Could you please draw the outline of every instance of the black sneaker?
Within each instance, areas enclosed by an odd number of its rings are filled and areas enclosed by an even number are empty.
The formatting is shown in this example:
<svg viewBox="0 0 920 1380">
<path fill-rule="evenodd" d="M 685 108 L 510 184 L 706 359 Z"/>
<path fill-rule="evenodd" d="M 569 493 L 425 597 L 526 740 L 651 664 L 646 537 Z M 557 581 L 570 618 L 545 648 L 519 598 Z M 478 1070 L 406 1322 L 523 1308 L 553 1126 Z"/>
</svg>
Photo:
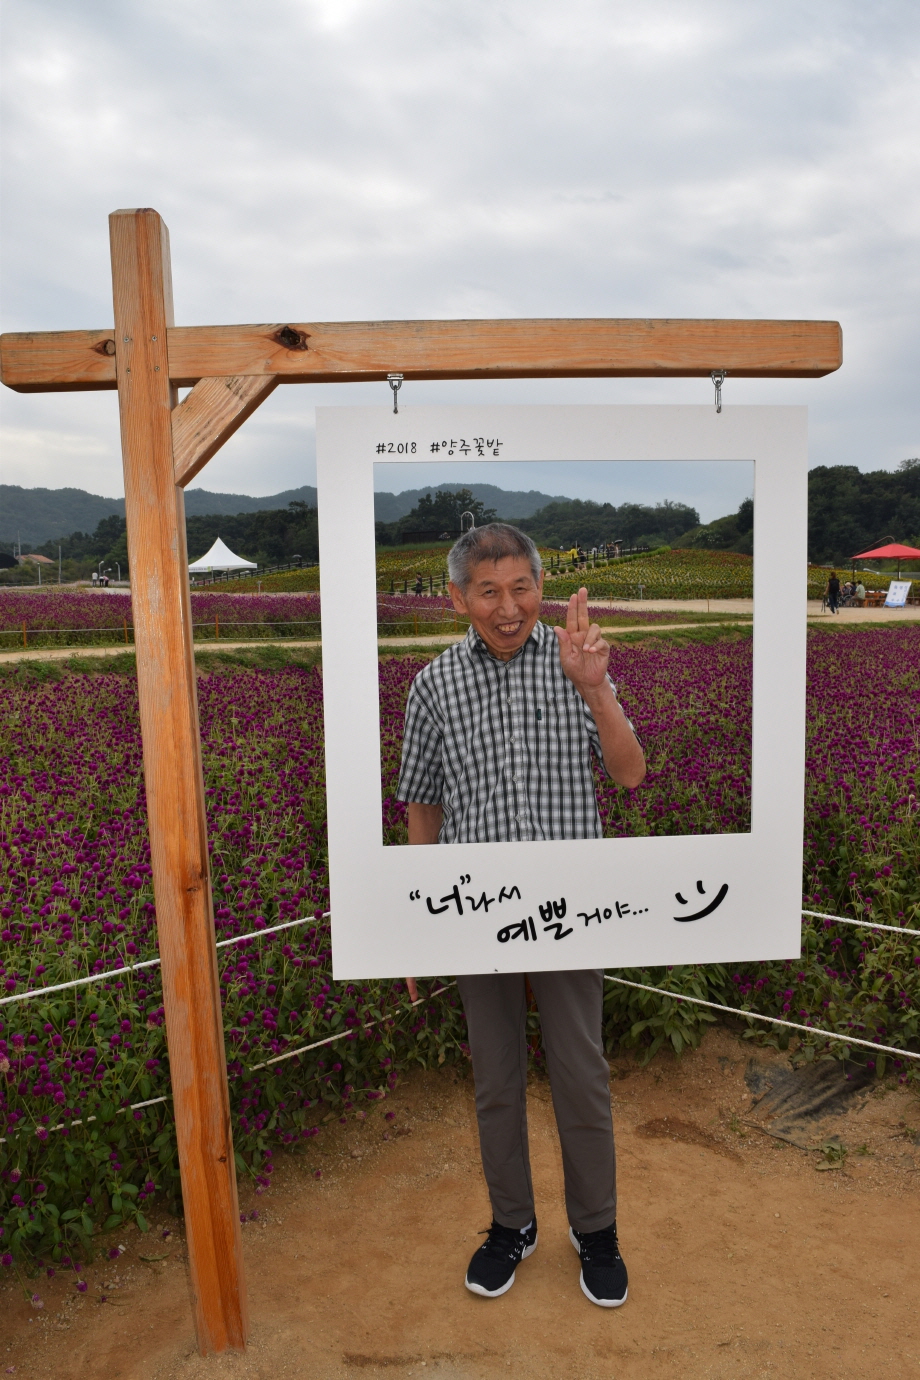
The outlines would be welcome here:
<svg viewBox="0 0 920 1380">
<path fill-rule="evenodd" d="M 537 1225 L 535 1217 L 530 1226 L 524 1231 L 502 1226 L 493 1220 L 485 1243 L 473 1254 L 465 1279 L 466 1287 L 476 1294 L 491 1298 L 498 1297 L 508 1291 L 514 1282 L 516 1268 L 520 1261 L 533 1253 L 537 1244 Z"/>
<path fill-rule="evenodd" d="M 582 1267 L 580 1282 L 582 1290 L 588 1299 L 599 1306 L 612 1308 L 621 1306 L 627 1299 L 627 1270 L 619 1251 L 615 1221 L 610 1227 L 589 1233 L 576 1232 L 570 1227 L 569 1237 L 580 1256 Z"/>
</svg>

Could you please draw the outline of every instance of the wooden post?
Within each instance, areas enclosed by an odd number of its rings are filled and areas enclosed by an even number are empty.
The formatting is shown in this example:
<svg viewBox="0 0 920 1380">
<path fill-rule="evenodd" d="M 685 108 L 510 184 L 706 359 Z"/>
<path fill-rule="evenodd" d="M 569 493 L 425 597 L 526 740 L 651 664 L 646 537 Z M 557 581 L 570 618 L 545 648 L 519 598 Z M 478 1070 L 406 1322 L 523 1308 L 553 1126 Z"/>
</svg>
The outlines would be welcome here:
<svg viewBox="0 0 920 1380">
<path fill-rule="evenodd" d="M 204 1354 L 246 1345 L 247 1313 L 211 895 L 192 636 L 183 493 L 175 484 L 171 416 L 175 398 L 169 375 L 165 332 L 172 326 L 172 292 L 167 229 L 156 211 L 116 211 L 110 218 L 117 370 L 140 713 L 151 852 L 168 1046 L 198 1347 Z"/>
</svg>

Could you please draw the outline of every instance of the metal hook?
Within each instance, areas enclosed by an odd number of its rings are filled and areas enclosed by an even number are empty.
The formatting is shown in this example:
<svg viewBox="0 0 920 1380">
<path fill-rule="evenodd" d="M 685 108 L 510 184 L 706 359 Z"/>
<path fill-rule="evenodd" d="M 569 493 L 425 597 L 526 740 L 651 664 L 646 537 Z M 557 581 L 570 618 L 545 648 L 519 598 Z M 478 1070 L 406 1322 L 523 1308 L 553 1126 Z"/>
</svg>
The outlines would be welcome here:
<svg viewBox="0 0 920 1380">
<path fill-rule="evenodd" d="M 393 409 L 394 414 L 398 414 L 397 394 L 402 385 L 404 378 L 403 373 L 388 373 L 387 380 L 393 392 L 393 400 L 394 404 Z"/>
<path fill-rule="evenodd" d="M 722 399 L 721 394 L 722 386 L 727 376 L 727 370 L 715 370 L 711 372 L 711 379 L 715 388 L 715 406 L 717 414 L 720 414 L 722 409 Z"/>
</svg>

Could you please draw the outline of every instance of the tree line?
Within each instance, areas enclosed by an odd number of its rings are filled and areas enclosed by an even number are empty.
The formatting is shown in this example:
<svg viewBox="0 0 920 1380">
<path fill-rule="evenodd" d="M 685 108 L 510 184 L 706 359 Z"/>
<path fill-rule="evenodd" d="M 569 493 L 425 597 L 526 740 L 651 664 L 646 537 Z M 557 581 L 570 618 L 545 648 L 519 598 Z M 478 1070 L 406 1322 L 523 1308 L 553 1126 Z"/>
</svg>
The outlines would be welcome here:
<svg viewBox="0 0 920 1380">
<path fill-rule="evenodd" d="M 809 472 L 809 558 L 816 563 L 845 565 L 855 554 L 887 544 L 889 540 L 920 548 L 920 457 L 902 461 L 897 470 L 862 472 L 854 466 L 818 467 Z"/>
<path fill-rule="evenodd" d="M 283 564 L 300 555 L 305 564 L 319 561 L 317 510 L 300 501 L 292 501 L 286 508 L 231 515 L 222 514 L 189 516 L 186 520 L 187 545 L 190 562 L 205 554 L 219 536 L 236 553 L 263 566 Z M 36 548 L 37 553 L 57 559 L 59 545 L 69 578 L 86 578 L 101 562 L 104 568 L 119 566 L 124 576 L 129 567 L 125 517 L 113 514 L 99 521 L 93 534 L 77 531 L 59 541 L 54 540 Z"/>
<path fill-rule="evenodd" d="M 656 505 L 626 504 L 619 506 L 587 500 L 554 500 L 530 516 L 513 519 L 513 525 L 528 533 L 538 545 L 566 549 L 577 545 L 587 549 L 617 541 L 627 545 L 667 545 L 682 534 L 701 525 L 698 512 L 688 505 L 666 501 Z M 400 545 L 457 538 L 463 526 L 471 525 L 465 515 L 471 515 L 477 527 L 502 518 L 495 508 L 486 508 L 467 487 L 454 491 L 438 490 L 422 496 L 410 512 L 391 523 L 376 522 L 377 545 Z"/>
<path fill-rule="evenodd" d="M 892 540 L 920 547 L 920 458 L 904 460 L 896 471 L 863 472 L 852 466 L 818 467 L 809 472 L 809 560 L 821 564 L 846 564 L 854 554 Z M 576 499 L 553 502 L 515 524 L 542 546 L 567 549 L 577 544 L 586 549 L 616 540 L 628 545 L 687 547 L 752 552 L 753 500 L 745 499 L 736 512 L 703 525 L 695 508 L 667 500 L 654 505 L 601 503 Z M 286 563 L 299 555 L 304 562 L 318 561 L 317 508 L 293 500 L 285 508 L 244 513 L 188 516 L 186 525 L 190 561 L 202 556 L 219 536 L 238 554 L 263 566 Z M 477 527 L 501 518 L 494 508 L 487 508 L 467 487 L 453 491 L 435 490 L 422 496 L 411 512 L 392 523 L 375 523 L 378 546 L 456 539 L 471 513 Z M 60 545 L 65 578 L 86 578 L 98 564 L 128 572 L 128 557 L 125 518 L 113 513 L 99 521 L 92 535 L 81 531 L 36 547 L 38 553 L 56 559 Z M 22 571 L 22 578 L 34 579 L 34 573 Z"/>
</svg>

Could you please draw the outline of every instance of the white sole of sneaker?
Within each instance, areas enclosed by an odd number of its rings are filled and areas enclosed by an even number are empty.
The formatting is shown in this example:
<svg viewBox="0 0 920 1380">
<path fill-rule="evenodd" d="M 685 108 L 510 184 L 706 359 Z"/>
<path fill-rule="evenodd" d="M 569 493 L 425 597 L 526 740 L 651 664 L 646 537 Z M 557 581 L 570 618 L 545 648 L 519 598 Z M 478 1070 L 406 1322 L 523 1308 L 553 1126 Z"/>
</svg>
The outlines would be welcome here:
<svg viewBox="0 0 920 1380">
<path fill-rule="evenodd" d="M 580 1287 L 587 1299 L 598 1306 L 608 1308 L 616 1308 L 621 1306 L 626 1302 L 628 1295 L 628 1288 L 619 1300 L 607 1300 L 599 1299 L 590 1292 L 585 1283 L 583 1270 L 580 1275 Z M 580 1248 L 572 1228 L 570 1226 L 569 1240 L 580 1257 Z"/>
<path fill-rule="evenodd" d="M 477 1284 L 470 1283 L 468 1277 L 464 1281 L 466 1288 L 479 1296 L 487 1298 L 497 1298 L 508 1292 L 514 1283 L 516 1273 L 512 1273 L 508 1281 L 500 1288 L 494 1291 L 489 1291 Z M 538 1243 L 538 1235 L 531 1246 L 526 1247 L 522 1255 L 522 1260 L 528 1258 L 535 1250 Z"/>
</svg>

